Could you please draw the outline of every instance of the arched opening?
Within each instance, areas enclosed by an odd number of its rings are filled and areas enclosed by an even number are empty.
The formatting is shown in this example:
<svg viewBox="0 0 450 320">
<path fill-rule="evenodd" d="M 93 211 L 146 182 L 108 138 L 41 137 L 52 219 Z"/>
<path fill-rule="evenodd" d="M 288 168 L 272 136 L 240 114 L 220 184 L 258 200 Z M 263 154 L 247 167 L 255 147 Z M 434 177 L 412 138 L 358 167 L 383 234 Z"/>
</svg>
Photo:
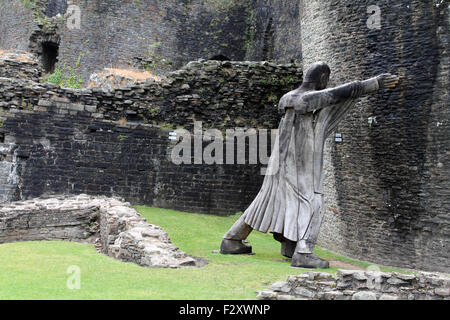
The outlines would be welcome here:
<svg viewBox="0 0 450 320">
<path fill-rule="evenodd" d="M 272 60 L 274 55 L 274 41 L 275 41 L 274 37 L 274 33 L 275 31 L 273 27 L 273 18 L 271 17 L 268 22 L 264 35 L 263 44 L 263 60 Z"/>
<path fill-rule="evenodd" d="M 57 60 L 59 48 L 58 44 L 57 44 L 53 42 L 43 42 L 42 45 L 41 58 L 41 62 L 45 72 L 47 73 L 51 73 L 54 71 Z"/>
</svg>

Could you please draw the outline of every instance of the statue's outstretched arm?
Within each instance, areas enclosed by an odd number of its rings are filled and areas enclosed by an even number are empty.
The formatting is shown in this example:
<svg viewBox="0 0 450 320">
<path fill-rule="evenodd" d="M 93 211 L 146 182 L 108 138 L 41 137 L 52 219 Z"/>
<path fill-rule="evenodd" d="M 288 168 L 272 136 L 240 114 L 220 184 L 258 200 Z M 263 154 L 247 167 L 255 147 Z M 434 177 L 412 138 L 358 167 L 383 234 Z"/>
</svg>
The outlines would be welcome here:
<svg viewBox="0 0 450 320">
<path fill-rule="evenodd" d="M 339 122 L 343 119 L 348 110 L 353 106 L 355 101 L 347 100 L 347 103 L 340 104 L 338 108 L 327 108 L 320 111 L 319 119 L 323 122 L 325 131 L 325 136 L 328 136 L 333 131 L 334 131 Z M 361 82 L 360 90 L 359 95 L 364 95 L 372 93 L 376 91 L 380 88 L 394 88 L 398 81 L 398 76 L 393 76 L 389 74 L 384 74 L 377 77 L 366 80 Z"/>
<path fill-rule="evenodd" d="M 367 94 L 378 91 L 381 88 L 393 88 L 398 82 L 398 77 L 390 74 L 383 74 L 376 77 L 363 81 L 355 81 L 333 88 L 322 90 L 309 92 L 296 99 L 289 101 L 291 105 L 296 110 L 302 113 L 310 112 L 335 105 L 339 105 L 343 102 L 349 99 L 354 99 Z"/>
</svg>

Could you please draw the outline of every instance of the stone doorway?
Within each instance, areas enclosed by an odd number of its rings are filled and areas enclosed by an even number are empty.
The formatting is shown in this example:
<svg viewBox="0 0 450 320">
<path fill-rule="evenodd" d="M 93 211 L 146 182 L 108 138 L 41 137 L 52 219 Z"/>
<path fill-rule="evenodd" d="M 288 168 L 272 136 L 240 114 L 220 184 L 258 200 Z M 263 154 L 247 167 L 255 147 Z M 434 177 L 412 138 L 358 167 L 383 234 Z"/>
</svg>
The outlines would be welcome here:
<svg viewBox="0 0 450 320">
<path fill-rule="evenodd" d="M 42 42 L 41 47 L 42 45 L 41 56 L 41 63 L 45 72 L 46 73 L 50 73 L 54 72 L 55 66 L 57 62 L 57 58 L 59 53 L 59 45 L 53 42 Z"/>
</svg>

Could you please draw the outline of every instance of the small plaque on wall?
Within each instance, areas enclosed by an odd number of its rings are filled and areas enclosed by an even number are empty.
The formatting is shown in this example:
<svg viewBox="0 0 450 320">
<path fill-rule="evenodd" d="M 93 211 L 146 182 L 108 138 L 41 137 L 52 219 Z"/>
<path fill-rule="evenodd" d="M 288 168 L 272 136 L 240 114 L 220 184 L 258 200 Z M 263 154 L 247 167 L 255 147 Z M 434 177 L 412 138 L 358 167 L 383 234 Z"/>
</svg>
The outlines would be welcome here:
<svg viewBox="0 0 450 320">
<path fill-rule="evenodd" d="M 169 135 L 169 140 L 176 141 L 178 140 L 177 133 L 175 132 L 170 132 Z"/>
</svg>

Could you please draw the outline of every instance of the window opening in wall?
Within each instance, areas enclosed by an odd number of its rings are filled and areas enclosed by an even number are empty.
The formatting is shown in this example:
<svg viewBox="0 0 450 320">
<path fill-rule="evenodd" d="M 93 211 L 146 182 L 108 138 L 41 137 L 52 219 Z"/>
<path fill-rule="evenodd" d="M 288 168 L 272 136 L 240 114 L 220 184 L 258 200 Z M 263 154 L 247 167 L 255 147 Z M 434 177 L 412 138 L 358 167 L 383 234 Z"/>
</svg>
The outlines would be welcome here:
<svg viewBox="0 0 450 320">
<path fill-rule="evenodd" d="M 263 50 L 263 60 L 271 60 L 273 59 L 274 47 L 274 33 L 273 22 L 273 18 L 271 17 L 268 22 L 264 35 Z"/>
<path fill-rule="evenodd" d="M 41 60 L 43 68 L 46 73 L 51 73 L 54 71 L 57 60 L 58 55 L 59 47 L 56 43 L 50 42 L 43 42 L 42 45 L 42 53 Z"/>
</svg>

